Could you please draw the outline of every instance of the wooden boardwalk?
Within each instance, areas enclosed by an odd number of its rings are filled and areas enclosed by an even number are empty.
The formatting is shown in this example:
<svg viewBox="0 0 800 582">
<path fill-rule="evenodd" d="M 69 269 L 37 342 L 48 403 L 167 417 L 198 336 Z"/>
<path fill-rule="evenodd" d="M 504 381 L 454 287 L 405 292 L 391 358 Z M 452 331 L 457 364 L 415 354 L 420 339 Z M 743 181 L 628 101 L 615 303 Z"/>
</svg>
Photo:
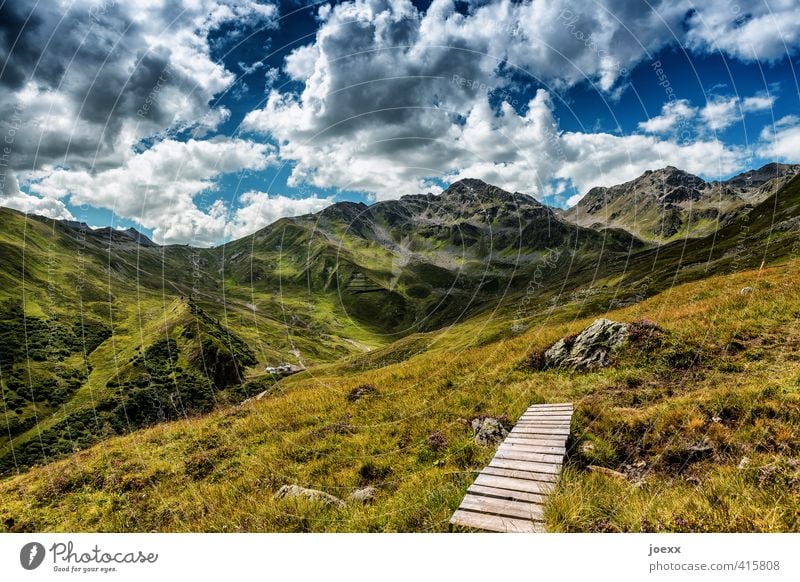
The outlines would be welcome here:
<svg viewBox="0 0 800 582">
<path fill-rule="evenodd" d="M 450 524 L 478 530 L 501 532 L 544 532 L 544 505 L 546 497 L 555 485 L 563 463 L 573 410 L 571 403 L 533 405 L 527 409 L 498 449 L 493 459 L 479 474 L 450 520 Z"/>
</svg>

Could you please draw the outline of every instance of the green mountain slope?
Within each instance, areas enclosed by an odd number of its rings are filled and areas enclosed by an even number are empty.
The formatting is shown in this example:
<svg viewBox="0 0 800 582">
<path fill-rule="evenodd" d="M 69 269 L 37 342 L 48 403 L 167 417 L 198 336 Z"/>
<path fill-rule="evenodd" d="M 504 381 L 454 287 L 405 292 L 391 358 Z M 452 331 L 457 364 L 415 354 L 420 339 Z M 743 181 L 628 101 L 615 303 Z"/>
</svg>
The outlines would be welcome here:
<svg viewBox="0 0 800 582">
<path fill-rule="evenodd" d="M 6 434 L 0 441 L 0 469 L 9 474 L 84 448 L 100 440 L 172 419 L 188 419 L 261 393 L 274 394 L 296 381 L 328 374 L 368 374 L 432 353 L 494 345 L 551 325 L 637 304 L 676 285 L 793 259 L 797 247 L 800 183 L 796 178 L 774 195 L 712 235 L 651 247 L 621 230 L 577 228 L 531 198 L 471 180 L 456 183 L 441 196 L 419 195 L 369 206 L 343 202 L 315 215 L 282 220 L 253 235 L 215 249 L 157 246 L 131 232 L 91 231 L 82 226 L 31 218 L 4 209 L 1 233 L 3 346 L 0 356 Z M 263 368 L 282 360 L 315 368 L 278 384 Z"/>
</svg>

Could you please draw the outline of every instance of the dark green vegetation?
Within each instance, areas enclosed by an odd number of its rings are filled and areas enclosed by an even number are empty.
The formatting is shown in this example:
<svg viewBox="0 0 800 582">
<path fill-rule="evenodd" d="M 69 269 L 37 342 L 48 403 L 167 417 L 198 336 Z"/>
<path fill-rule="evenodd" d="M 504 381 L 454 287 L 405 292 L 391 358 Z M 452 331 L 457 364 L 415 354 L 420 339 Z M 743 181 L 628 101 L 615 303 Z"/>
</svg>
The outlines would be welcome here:
<svg viewBox="0 0 800 582">
<path fill-rule="evenodd" d="M 92 230 L 78 223 L 60 223 L 2 210 L 0 275 L 6 283 L 0 291 L 5 340 L 0 362 L 7 429 L 0 438 L 0 472 L 9 473 L 85 447 L 103 437 L 126 432 L 161 421 L 208 412 L 216 404 L 240 401 L 270 388 L 274 379 L 264 376 L 264 367 L 286 361 L 306 367 L 381 347 L 405 336 L 441 328 L 493 307 L 505 294 L 519 293 L 532 277 L 553 288 L 566 268 L 576 284 L 590 280 L 592 265 L 613 256 L 621 257 L 643 244 L 622 231 L 599 232 L 571 225 L 527 195 L 509 193 L 477 180 L 457 182 L 443 196 L 419 195 L 373 205 L 339 203 L 316 215 L 282 220 L 250 236 L 215 249 L 195 249 L 184 246 L 159 247 L 135 231 Z M 547 263 L 546 272 L 535 272 L 539 263 Z"/>
<path fill-rule="evenodd" d="M 797 456 L 800 284 L 800 179 L 795 178 L 772 196 L 732 216 L 724 227 L 707 236 L 651 247 L 621 230 L 577 228 L 531 198 L 469 180 L 454 184 L 443 196 L 420 195 L 370 206 L 342 202 L 318 215 L 283 220 L 245 239 L 209 250 L 136 244 L 129 233 L 82 233 L 80 228 L 3 212 L 0 243 L 12 250 L 3 255 L 3 325 L 2 380 L 7 416 L 19 423 L 1 450 L 6 472 L 44 461 L 75 451 L 69 458 L 0 482 L 0 524 L 12 532 L 45 529 L 270 531 L 375 530 L 442 530 L 473 476 L 494 453 L 471 441 L 470 419 L 488 415 L 513 420 L 533 402 L 575 401 L 576 419 L 566 472 L 548 511 L 548 527 L 572 531 L 727 530 L 797 530 Z M 621 321 L 652 320 L 659 333 L 643 324 L 609 369 L 588 373 L 538 369 L 531 355 L 604 314 Z M 344 498 L 357 487 L 377 486 L 375 505 L 335 509 L 304 501 L 272 499 L 276 490 L 293 482 Z M 306 365 L 311 369 L 279 381 L 263 374 L 263 366 L 283 361 Z M 591 464 L 625 473 L 622 481 L 588 470 Z M 259 392 L 264 397 L 240 407 L 230 406 Z M 102 446 L 82 449 L 105 436 Z"/>
</svg>

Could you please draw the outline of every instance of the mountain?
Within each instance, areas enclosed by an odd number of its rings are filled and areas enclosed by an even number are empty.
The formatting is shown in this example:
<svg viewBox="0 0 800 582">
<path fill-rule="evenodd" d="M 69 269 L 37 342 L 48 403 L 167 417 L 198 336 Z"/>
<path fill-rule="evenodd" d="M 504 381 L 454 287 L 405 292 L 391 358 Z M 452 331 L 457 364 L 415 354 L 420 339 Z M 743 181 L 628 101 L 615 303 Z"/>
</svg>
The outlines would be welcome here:
<svg viewBox="0 0 800 582">
<path fill-rule="evenodd" d="M 301 368 L 328 363 L 379 348 L 404 337 L 444 328 L 482 312 L 490 312 L 503 297 L 519 295 L 534 282 L 537 295 L 556 294 L 567 277 L 570 286 L 588 285 L 602 267 L 620 260 L 644 244 L 624 231 L 608 229 L 601 232 L 571 224 L 529 196 L 509 192 L 477 180 L 461 180 L 439 194 L 418 194 L 369 206 L 343 201 L 315 214 L 281 220 L 245 238 L 215 248 L 198 249 L 183 245 L 159 246 L 136 230 L 92 229 L 79 222 L 59 222 L 0 209 L 0 321 L 4 321 L 0 367 L 9 429 L 0 435 L 0 471 L 9 472 L 53 458 L 115 434 L 123 434 L 157 422 L 200 414 L 219 404 L 237 402 L 268 389 L 275 381 L 264 368 L 287 361 Z"/>
<path fill-rule="evenodd" d="M 800 166 L 773 163 L 741 174 L 722 182 L 706 182 L 701 178 L 671 166 L 655 171 L 648 171 L 636 179 L 616 186 L 592 188 L 576 205 L 563 213 L 564 218 L 580 225 L 594 227 L 609 226 L 624 229 L 645 241 L 660 242 L 703 236 L 714 232 L 771 195 L 800 171 Z"/>
<path fill-rule="evenodd" d="M 319 303 L 319 298 L 332 294 L 343 310 L 362 325 L 393 336 L 439 328 L 478 308 L 498 295 L 527 284 L 537 261 L 554 248 L 569 253 L 575 267 L 622 255 L 644 244 L 626 232 L 610 229 L 602 232 L 568 223 L 552 209 L 523 194 L 508 192 L 479 180 L 467 179 L 455 183 L 440 194 L 418 194 L 370 205 L 342 201 L 316 214 L 283 219 L 259 232 L 221 248 L 231 277 L 237 282 L 261 291 L 287 284 L 295 286 L 310 304 Z"/>
<path fill-rule="evenodd" d="M 40 366 L 80 362 L 80 352 L 90 352 L 91 377 L 102 371 L 111 380 L 99 409 L 106 431 L 92 437 L 92 417 L 44 433 L 45 443 L 69 458 L 25 470 L 0 480 L 0 531 L 447 531 L 448 519 L 496 449 L 476 444 L 470 421 L 490 417 L 511 425 L 531 403 L 573 401 L 576 412 L 560 484 L 548 502 L 547 529 L 557 531 L 797 531 L 797 423 L 800 416 L 800 260 L 800 177 L 795 177 L 768 198 L 711 235 L 657 245 L 637 245 L 628 252 L 591 253 L 590 245 L 617 235 L 606 231 L 591 234 L 561 221 L 569 248 L 554 248 L 519 264 L 526 276 L 485 298 L 490 301 L 443 326 L 387 339 L 373 350 L 312 362 L 307 370 L 277 381 L 253 375 L 269 342 L 237 317 L 236 300 L 228 313 L 208 297 L 198 312 L 195 296 L 162 298 L 169 288 L 187 283 L 175 273 L 140 318 L 111 321 L 113 339 L 98 327 L 76 357 L 71 356 L 76 328 L 63 313 L 36 324 L 62 330 L 65 359 L 39 345 Z M 456 190 L 441 196 L 423 195 L 376 208 L 347 203 L 313 216 L 284 220 L 245 240 L 197 253 L 226 297 L 253 296 L 260 315 L 264 294 L 277 282 L 286 302 L 301 301 L 309 286 L 320 303 L 349 290 L 338 287 L 336 269 L 357 269 L 373 278 L 368 283 L 386 289 L 387 259 L 400 256 L 381 240 L 380 214 L 406 225 L 410 217 L 423 218 L 425 205 L 454 205 L 446 223 L 483 225 L 458 209 Z M 571 339 L 599 316 L 630 324 L 633 335 L 607 368 L 586 372 L 536 367 L 537 355 L 561 339 Z M 117 431 L 113 407 L 158 412 L 145 398 L 152 384 L 163 411 L 198 395 L 198 406 L 185 414 L 174 412 L 156 427 Z M 450 245 L 421 226 L 407 233 L 415 240 L 413 261 L 446 262 Z M 343 501 L 334 505 L 274 495 L 291 483 L 323 491 Z M 212 384 L 228 386 L 213 395 L 261 393 L 240 406 L 222 400 L 209 415 L 203 400 Z M 206 340 L 218 344 L 217 373 L 203 373 L 195 352 Z M 52 222 L 28 221 L 27 228 L 35 237 L 31 258 L 51 251 L 41 232 L 52 230 Z M 315 324 L 337 332 L 339 303 L 316 309 Z M 50 307 L 35 315 L 26 301 L 7 321 L 42 319 Z M 2 221 L 0 241 L 16 240 L 24 223 Z M 138 302 L 115 284 L 116 310 Z M 481 187 L 463 193 L 479 192 L 480 206 L 497 207 L 498 201 Z M 368 506 L 350 497 L 368 487 L 374 496 Z M 158 248 L 176 268 L 181 249 Z M 317 327 L 312 337 L 322 351 L 331 341 Z M 414 306 L 407 281 L 393 291 Z M 324 264 L 337 249 L 347 264 Z M 48 275 L 26 261 L 27 277 Z M 34 451 L 38 441 L 31 439 L 13 451 Z M 364 284 L 354 296 L 380 296 Z M 284 333 L 301 338 L 287 317 Z M 489 268 L 505 273 L 502 255 Z M 528 200 L 529 212 L 548 214 Z M 412 273 L 414 284 L 434 286 Z M 56 391 L 49 385 L 37 388 L 43 395 Z M 162 420 L 145 416 L 145 427 Z"/>
</svg>

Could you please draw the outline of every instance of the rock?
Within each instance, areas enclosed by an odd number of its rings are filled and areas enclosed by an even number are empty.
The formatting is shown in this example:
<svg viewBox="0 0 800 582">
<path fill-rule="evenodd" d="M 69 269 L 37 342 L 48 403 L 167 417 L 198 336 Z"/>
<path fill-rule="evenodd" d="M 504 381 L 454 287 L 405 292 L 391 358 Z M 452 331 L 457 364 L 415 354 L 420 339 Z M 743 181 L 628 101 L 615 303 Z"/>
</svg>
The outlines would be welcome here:
<svg viewBox="0 0 800 582">
<path fill-rule="evenodd" d="M 498 419 L 489 417 L 477 418 L 472 421 L 472 427 L 475 432 L 474 440 L 477 444 L 486 446 L 491 445 L 497 445 L 503 441 L 508 434 L 508 431 Z"/>
<path fill-rule="evenodd" d="M 290 498 L 304 498 L 311 501 L 321 502 L 327 505 L 339 508 L 344 507 L 345 503 L 340 499 L 334 496 L 319 490 L 304 488 L 297 485 L 286 485 L 281 487 L 279 491 L 275 494 L 275 499 Z"/>
<path fill-rule="evenodd" d="M 351 501 L 364 504 L 371 503 L 379 490 L 375 487 L 369 486 L 362 488 L 356 490 L 350 494 L 349 499 Z"/>
<path fill-rule="evenodd" d="M 544 354 L 549 367 L 557 367 L 576 370 L 592 370 L 608 366 L 611 362 L 610 353 L 627 339 L 628 331 L 628 325 L 603 318 L 595 321 L 576 336 L 563 338 L 550 347 Z"/>
<path fill-rule="evenodd" d="M 627 480 L 626 475 L 620 472 L 604 467 L 593 465 L 589 465 L 587 468 L 590 472 L 595 473 L 602 474 L 616 479 L 623 480 Z"/>
<path fill-rule="evenodd" d="M 747 295 L 753 292 L 754 288 L 748 286 L 743 288 L 739 291 L 739 295 L 743 295 L 741 296 Z"/>
</svg>

